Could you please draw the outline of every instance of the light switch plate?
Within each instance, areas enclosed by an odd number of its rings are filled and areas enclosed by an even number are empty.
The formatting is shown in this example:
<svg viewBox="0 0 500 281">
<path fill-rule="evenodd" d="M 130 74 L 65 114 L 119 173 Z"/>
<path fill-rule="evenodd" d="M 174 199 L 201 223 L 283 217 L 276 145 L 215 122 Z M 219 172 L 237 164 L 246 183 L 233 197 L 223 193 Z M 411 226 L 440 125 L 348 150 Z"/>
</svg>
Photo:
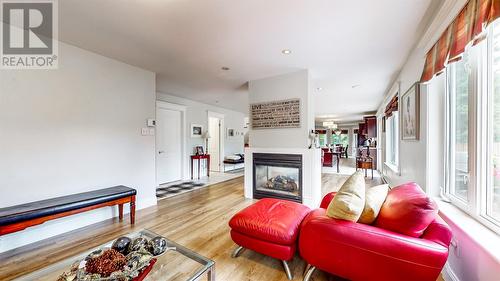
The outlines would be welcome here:
<svg viewBox="0 0 500 281">
<path fill-rule="evenodd" d="M 150 136 L 154 136 L 155 134 L 155 129 L 153 128 L 149 128 L 149 134 Z"/>
<path fill-rule="evenodd" d="M 141 131 L 141 135 L 143 136 L 147 136 L 149 132 L 148 128 L 142 128 Z"/>
</svg>

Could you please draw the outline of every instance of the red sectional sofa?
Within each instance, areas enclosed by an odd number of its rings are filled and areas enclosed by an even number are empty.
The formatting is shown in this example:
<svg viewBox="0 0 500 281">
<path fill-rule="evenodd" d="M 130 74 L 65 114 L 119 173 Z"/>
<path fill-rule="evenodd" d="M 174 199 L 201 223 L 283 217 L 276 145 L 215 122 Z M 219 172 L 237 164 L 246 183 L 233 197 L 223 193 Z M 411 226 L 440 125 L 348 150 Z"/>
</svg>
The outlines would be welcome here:
<svg viewBox="0 0 500 281">
<path fill-rule="evenodd" d="M 312 211 L 304 205 L 284 200 L 266 198 L 259 201 L 236 214 L 230 221 L 231 237 L 238 246 L 232 256 L 237 257 L 242 249 L 246 248 L 281 260 L 288 278 L 293 279 L 287 263 L 294 256 L 298 242 L 300 255 L 308 264 L 303 281 L 308 281 L 317 268 L 337 276 L 351 280 L 390 281 L 436 281 L 448 257 L 448 249 L 451 239 L 451 231 L 447 224 L 437 215 L 437 207 L 415 183 L 409 183 L 390 190 L 375 223 L 370 225 L 335 219 L 326 216 L 326 210 L 335 193 L 327 194 L 323 199 L 320 208 Z"/>
<path fill-rule="evenodd" d="M 434 206 L 426 206 L 430 201 L 416 184 L 411 183 L 392 189 L 389 193 L 376 222 L 372 225 L 368 225 L 330 218 L 326 216 L 326 209 L 336 193 L 328 194 L 323 200 L 320 208 L 309 213 L 302 223 L 299 240 L 299 252 L 309 265 L 303 281 L 308 281 L 316 268 L 323 270 L 337 276 L 351 280 L 392 281 L 436 281 L 448 257 L 448 249 L 452 236 L 450 228 L 434 211 L 430 211 Z M 399 231 L 385 229 L 380 226 L 385 226 Z M 415 204 L 402 205 L 409 201 Z M 427 219 L 431 219 L 431 223 L 424 223 Z M 398 226 L 398 219 L 402 220 Z M 423 233 L 418 237 L 413 236 Z"/>
</svg>

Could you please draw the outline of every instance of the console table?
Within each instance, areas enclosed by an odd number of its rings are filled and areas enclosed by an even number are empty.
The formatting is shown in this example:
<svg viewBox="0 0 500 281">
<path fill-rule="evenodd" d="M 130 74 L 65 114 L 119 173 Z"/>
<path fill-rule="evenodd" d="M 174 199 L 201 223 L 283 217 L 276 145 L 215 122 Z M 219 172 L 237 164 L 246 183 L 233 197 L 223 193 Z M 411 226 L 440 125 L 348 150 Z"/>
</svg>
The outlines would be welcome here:
<svg viewBox="0 0 500 281">
<path fill-rule="evenodd" d="M 367 177 L 367 170 L 370 169 L 371 169 L 371 178 L 373 179 L 374 162 L 372 158 L 371 157 L 367 157 L 365 158 L 358 158 L 356 161 L 356 170 L 360 169 L 364 169 L 365 171 L 365 177 Z"/>
<path fill-rule="evenodd" d="M 209 177 L 210 165 L 210 156 L 209 154 L 205 154 L 203 155 L 191 155 L 191 179 L 195 178 L 194 177 L 194 173 L 193 171 L 194 161 L 197 160 L 198 162 L 198 180 L 200 177 L 201 160 L 205 160 L 207 164 L 207 177 Z"/>
</svg>

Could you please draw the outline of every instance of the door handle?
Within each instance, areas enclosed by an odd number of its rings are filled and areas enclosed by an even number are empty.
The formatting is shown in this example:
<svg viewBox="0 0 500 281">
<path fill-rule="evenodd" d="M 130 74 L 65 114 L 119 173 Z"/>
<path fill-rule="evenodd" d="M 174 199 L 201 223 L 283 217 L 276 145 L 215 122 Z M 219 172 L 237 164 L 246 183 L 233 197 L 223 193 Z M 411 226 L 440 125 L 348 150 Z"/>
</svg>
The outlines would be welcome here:
<svg viewBox="0 0 500 281">
<path fill-rule="evenodd" d="M 157 152 L 159 153 L 157 154 L 161 154 L 166 152 L 162 150 L 161 150 Z"/>
</svg>

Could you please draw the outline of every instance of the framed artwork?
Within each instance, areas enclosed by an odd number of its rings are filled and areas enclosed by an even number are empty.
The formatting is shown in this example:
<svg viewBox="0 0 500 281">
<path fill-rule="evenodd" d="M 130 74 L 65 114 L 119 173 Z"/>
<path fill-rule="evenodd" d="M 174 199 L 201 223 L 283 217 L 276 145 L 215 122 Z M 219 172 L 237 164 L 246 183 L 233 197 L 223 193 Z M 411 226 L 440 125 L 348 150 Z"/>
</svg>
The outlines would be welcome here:
<svg viewBox="0 0 500 281">
<path fill-rule="evenodd" d="M 402 140 L 419 140 L 419 128 L 420 118 L 419 114 L 420 108 L 419 109 L 420 99 L 420 84 L 417 82 L 411 86 L 410 89 L 401 96 L 401 124 L 402 135 L 401 133 Z"/>
<path fill-rule="evenodd" d="M 234 137 L 235 135 L 235 130 L 233 129 L 228 128 L 227 131 L 227 137 Z"/>
<path fill-rule="evenodd" d="M 204 151 L 203 146 L 196 146 L 196 155 L 204 155 Z"/>
<path fill-rule="evenodd" d="M 203 125 L 195 124 L 191 124 L 191 137 L 194 138 L 201 138 L 203 133 Z"/>
</svg>

